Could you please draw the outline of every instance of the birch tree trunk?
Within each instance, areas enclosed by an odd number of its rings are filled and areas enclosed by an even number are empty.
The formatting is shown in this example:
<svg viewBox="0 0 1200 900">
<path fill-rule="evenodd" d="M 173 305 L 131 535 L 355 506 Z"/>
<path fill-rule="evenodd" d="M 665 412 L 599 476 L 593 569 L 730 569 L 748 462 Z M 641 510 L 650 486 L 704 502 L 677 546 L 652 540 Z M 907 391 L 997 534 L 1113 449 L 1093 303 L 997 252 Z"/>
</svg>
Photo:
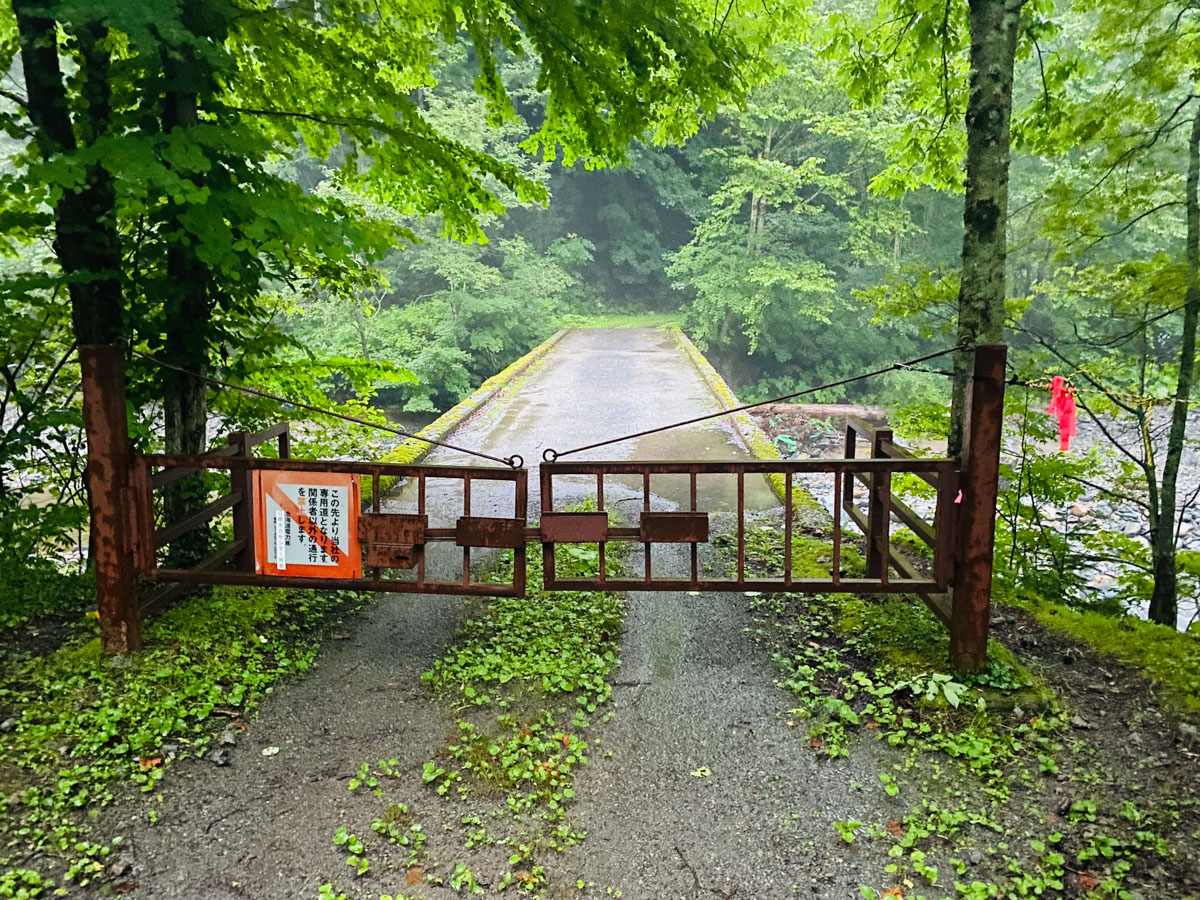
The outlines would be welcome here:
<svg viewBox="0 0 1200 900">
<path fill-rule="evenodd" d="M 1166 453 L 1157 504 L 1159 514 L 1151 517 L 1150 535 L 1154 570 L 1154 586 L 1148 614 L 1153 621 L 1175 628 L 1177 623 L 1176 525 L 1177 482 L 1184 443 L 1195 368 L 1197 322 L 1200 317 L 1200 150 L 1200 108 L 1197 108 L 1189 141 L 1189 161 L 1185 197 L 1187 228 L 1185 251 L 1187 277 L 1178 378 Z"/>
<path fill-rule="evenodd" d="M 958 345 L 965 348 L 954 355 L 954 387 L 948 455 L 957 459 L 962 449 L 965 397 L 974 362 L 973 346 L 982 343 L 1002 343 L 1006 292 L 1005 275 L 1010 133 L 1014 61 L 1022 0 L 970 0 L 970 90 L 966 115 L 967 147 L 962 268 L 958 307 Z"/>
</svg>

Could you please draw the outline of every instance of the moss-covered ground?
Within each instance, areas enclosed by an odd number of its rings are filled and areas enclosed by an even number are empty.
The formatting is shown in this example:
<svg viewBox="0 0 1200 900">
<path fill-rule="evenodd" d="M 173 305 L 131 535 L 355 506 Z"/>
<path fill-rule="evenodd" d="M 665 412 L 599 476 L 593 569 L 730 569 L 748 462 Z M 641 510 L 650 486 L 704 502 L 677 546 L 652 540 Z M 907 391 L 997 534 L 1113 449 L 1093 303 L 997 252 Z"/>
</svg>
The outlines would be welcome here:
<svg viewBox="0 0 1200 900">
<path fill-rule="evenodd" d="M 1006 597 L 1001 598 L 1025 610 L 1043 626 L 1055 633 L 1082 643 L 1116 662 L 1141 672 L 1152 684 L 1161 687 L 1165 703 L 1181 713 L 1200 715 L 1200 634 L 1179 632 L 1171 628 L 1130 616 L 1118 617 L 1088 610 L 1077 610 L 1035 599 Z"/>
<path fill-rule="evenodd" d="M 831 757 L 852 754 L 857 743 L 874 739 L 891 747 L 892 766 L 878 773 L 879 788 L 903 802 L 909 811 L 885 822 L 845 820 L 835 827 L 850 852 L 879 854 L 888 859 L 886 883 L 861 885 L 863 898 L 1012 898 L 1037 897 L 1139 898 L 1194 897 L 1200 889 L 1200 792 L 1193 753 L 1176 742 L 1171 721 L 1145 701 L 1115 706 L 1113 695 L 1071 691 L 1044 655 L 1031 661 L 994 642 L 990 668 L 979 677 L 958 677 L 947 672 L 947 641 L 943 627 L 912 597 L 752 595 L 755 639 L 773 648 L 781 685 L 796 697 L 791 721 L 814 753 Z M 800 534 L 792 549 L 800 571 L 827 574 L 830 550 L 821 534 Z M 764 567 L 776 566 L 782 553 L 780 529 L 768 526 L 750 533 L 747 552 Z M 849 570 L 861 564 L 852 553 L 846 557 Z"/>
<path fill-rule="evenodd" d="M 177 760 L 205 754 L 221 729 L 237 727 L 281 678 L 308 670 L 326 634 L 363 601 L 355 597 L 323 592 L 220 588 L 193 597 L 146 625 L 146 649 L 132 659 L 101 657 L 94 617 L 82 615 L 61 647 L 39 655 L 13 655 L 0 674 L 0 897 L 38 897 L 65 893 L 70 885 L 85 885 L 100 873 L 122 836 L 101 833 L 93 824 L 118 793 L 136 785 L 146 796 L 146 814 L 153 817 L 159 782 Z"/>
</svg>

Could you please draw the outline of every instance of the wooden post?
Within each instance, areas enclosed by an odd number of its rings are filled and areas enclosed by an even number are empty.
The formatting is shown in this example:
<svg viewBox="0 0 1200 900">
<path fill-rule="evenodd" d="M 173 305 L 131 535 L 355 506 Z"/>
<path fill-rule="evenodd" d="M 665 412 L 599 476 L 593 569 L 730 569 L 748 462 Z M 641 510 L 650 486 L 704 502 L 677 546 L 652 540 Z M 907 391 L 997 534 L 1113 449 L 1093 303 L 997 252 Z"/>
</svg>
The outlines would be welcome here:
<svg viewBox="0 0 1200 900">
<path fill-rule="evenodd" d="M 958 516 L 958 550 L 950 629 L 950 660 L 955 671 L 963 673 L 977 672 L 986 669 L 999 471 L 1000 450 L 1002 442 L 1006 352 L 1005 345 L 983 345 L 976 348 L 973 374 L 965 402 L 965 426 L 960 480 L 961 498 Z"/>
<path fill-rule="evenodd" d="M 142 647 L 140 608 L 137 601 L 134 551 L 137 544 L 131 531 L 133 518 L 129 507 L 136 502 L 131 489 L 133 456 L 127 427 L 124 358 L 120 348 L 114 344 L 79 345 L 78 351 L 81 370 L 83 419 L 87 441 L 87 475 L 92 538 L 89 553 L 95 571 L 102 652 L 127 654 Z"/>
<path fill-rule="evenodd" d="M 239 572 L 255 572 L 255 549 L 253 497 L 254 473 L 248 468 L 240 468 L 232 465 L 230 471 L 231 491 L 241 491 L 242 499 L 233 506 L 231 513 L 234 539 L 244 542 L 234 559 L 234 567 Z M 239 447 L 238 454 L 234 459 L 249 459 L 252 454 L 248 432 L 233 432 L 227 439 L 228 445 Z"/>
<path fill-rule="evenodd" d="M 871 475 L 867 519 L 868 525 L 866 538 L 867 544 L 866 574 L 868 578 L 883 579 L 889 565 L 890 525 L 890 502 L 891 482 L 890 473 L 876 472 Z M 871 457 L 875 459 L 884 458 L 882 443 L 893 441 L 893 432 L 889 429 L 878 429 L 873 431 Z"/>
</svg>

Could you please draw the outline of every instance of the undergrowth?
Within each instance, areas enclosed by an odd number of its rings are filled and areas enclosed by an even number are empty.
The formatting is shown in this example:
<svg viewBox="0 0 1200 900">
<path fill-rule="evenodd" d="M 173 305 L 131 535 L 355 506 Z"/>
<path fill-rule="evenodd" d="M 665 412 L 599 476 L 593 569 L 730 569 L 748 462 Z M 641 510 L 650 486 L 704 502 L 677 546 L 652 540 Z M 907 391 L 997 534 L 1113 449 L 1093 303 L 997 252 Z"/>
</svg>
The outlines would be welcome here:
<svg viewBox="0 0 1200 900">
<path fill-rule="evenodd" d="M 883 856 L 886 883 L 861 885 L 862 898 L 959 898 L 963 900 L 1039 897 L 1135 898 L 1132 874 L 1167 863 L 1175 854 L 1172 840 L 1187 798 L 1159 795 L 1127 782 L 1133 773 L 1107 771 L 1092 747 L 1069 730 L 1070 713 L 1009 654 L 994 644 L 989 670 L 972 678 L 946 674 L 947 641 L 943 627 L 913 598 L 751 594 L 754 639 L 772 648 L 782 684 L 797 699 L 788 722 L 803 734 L 813 752 L 832 759 L 849 755 L 858 741 L 875 740 L 887 745 L 891 764 L 878 774 L 878 789 L 908 810 L 885 822 L 839 821 L 836 840 L 865 844 Z M 797 575 L 828 576 L 829 541 L 799 534 L 792 545 Z M 781 535 L 776 528 L 761 528 L 747 536 L 748 557 L 759 566 L 778 566 L 782 553 Z M 861 566 L 861 558 L 851 551 L 844 558 L 851 575 Z"/>
<path fill-rule="evenodd" d="M 13 637 L 13 632 L 25 626 L 51 624 L 65 626 L 67 631 L 86 630 L 85 612 L 96 605 L 93 579 L 89 574 L 64 572 L 47 560 L 34 559 L 26 561 L 7 561 L 0 568 L 0 637 L 7 642 Z M 27 630 L 15 648 L 4 649 L 26 650 L 37 644 Z"/>
<path fill-rule="evenodd" d="M 349 610 L 350 595 L 272 589 L 218 588 L 183 603 L 145 625 L 146 649 L 129 658 L 103 657 L 96 637 L 77 639 L 48 654 L 10 663 L 0 673 L 0 863 L 0 898 L 66 894 L 68 884 L 85 885 L 103 873 L 106 861 L 122 838 L 99 835 L 93 821 L 129 784 L 152 796 L 172 760 L 204 754 L 215 730 L 213 711 L 223 710 L 222 725 L 250 711 L 280 677 L 310 668 L 323 632 Z"/>
</svg>

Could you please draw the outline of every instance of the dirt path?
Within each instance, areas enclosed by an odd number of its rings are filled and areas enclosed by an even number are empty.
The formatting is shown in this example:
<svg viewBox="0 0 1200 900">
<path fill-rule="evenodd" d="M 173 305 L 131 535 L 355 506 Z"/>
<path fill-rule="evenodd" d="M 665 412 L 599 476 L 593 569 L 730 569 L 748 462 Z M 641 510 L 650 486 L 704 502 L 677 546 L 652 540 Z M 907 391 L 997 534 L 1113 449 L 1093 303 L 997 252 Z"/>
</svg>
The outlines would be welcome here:
<svg viewBox="0 0 1200 900">
<path fill-rule="evenodd" d="M 829 840 L 831 817 L 855 814 L 866 801 L 850 785 L 874 777 L 871 762 L 825 767 L 820 774 L 802 742 L 788 737 L 788 695 L 774 686 L 771 661 L 742 631 L 747 621 L 741 596 L 661 594 L 630 601 L 612 722 L 597 730 L 611 758 L 599 759 L 582 774 L 572 824 L 593 834 L 562 862 L 582 879 L 622 888 L 626 897 L 702 897 L 711 890 L 761 898 L 792 896 L 798 888 L 817 896 L 850 896 L 861 878 Z M 370 801 L 346 789 L 359 762 L 397 756 L 401 780 L 419 795 L 421 767 L 446 741 L 455 719 L 432 700 L 419 675 L 450 646 L 466 605 L 457 598 L 384 596 L 355 622 L 348 637 L 333 643 L 309 677 L 278 689 L 234 749 L 228 767 L 197 760 L 176 766 L 165 784 L 156 824 L 146 825 L 142 806 L 128 805 L 121 826 L 138 898 L 314 898 L 323 882 L 347 883 L 347 870 L 330 837 L 339 825 L 359 826 Z M 537 460 L 547 445 L 562 449 L 718 409 L 704 383 L 668 333 L 638 329 L 568 334 L 542 366 L 467 422 L 453 437 L 463 445 Z M 744 458 L 745 452 L 717 422 L 606 449 L 601 458 Z M 749 485 L 751 506 L 773 503 L 766 484 Z M 467 462 L 457 454 L 438 450 L 431 463 Z M 410 889 L 414 896 L 435 896 L 441 890 L 427 885 Z M 427 830 L 437 825 L 437 809 L 422 811 Z M 378 892 L 399 887 L 365 881 L 359 886 Z M 475 515 L 489 502 L 476 496 Z M 708 766 L 708 778 L 689 774 Z"/>
</svg>

